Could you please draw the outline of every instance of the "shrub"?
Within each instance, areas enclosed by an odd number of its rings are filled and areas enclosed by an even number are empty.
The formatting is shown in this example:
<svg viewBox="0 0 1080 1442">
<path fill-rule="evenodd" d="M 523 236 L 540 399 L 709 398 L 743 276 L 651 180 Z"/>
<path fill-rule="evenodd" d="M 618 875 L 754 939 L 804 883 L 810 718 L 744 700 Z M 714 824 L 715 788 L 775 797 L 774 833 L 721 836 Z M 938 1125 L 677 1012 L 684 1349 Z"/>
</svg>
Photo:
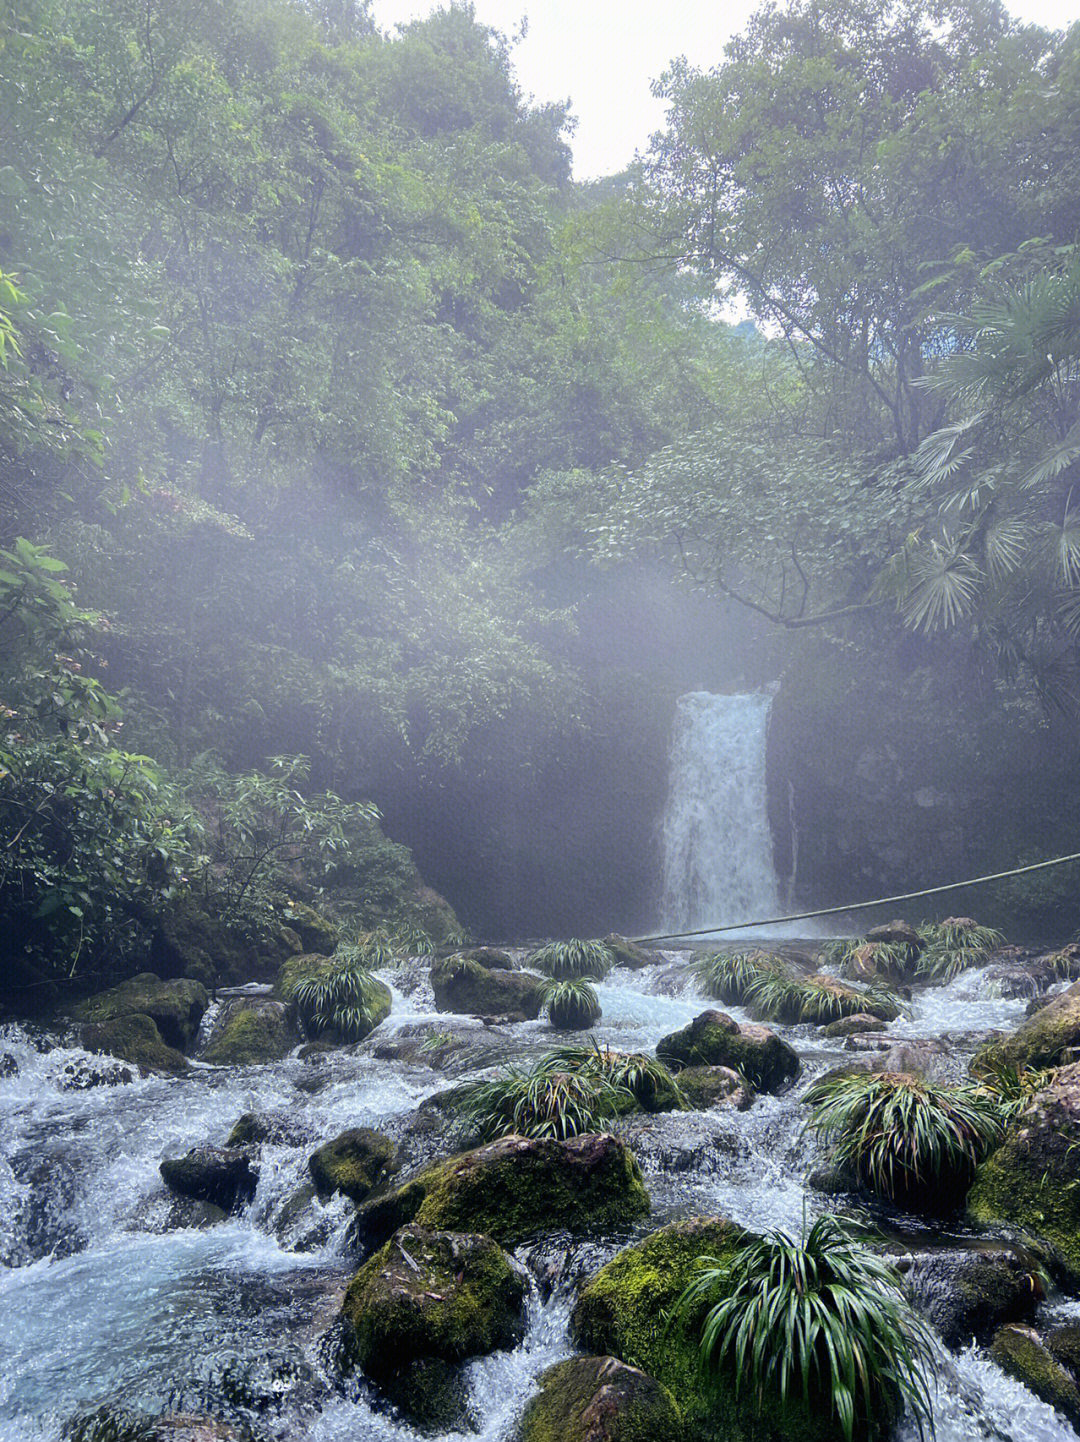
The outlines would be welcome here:
<svg viewBox="0 0 1080 1442">
<path fill-rule="evenodd" d="M 543 1007 L 546 1011 L 551 1025 L 559 1029 L 582 1030 L 594 1025 L 601 1015 L 601 1007 L 594 987 L 583 977 L 568 977 L 564 979 L 550 978 L 540 985 L 540 993 Z"/>
<path fill-rule="evenodd" d="M 360 1040 L 368 1034 L 383 1014 L 386 993 L 381 983 L 349 953 L 340 953 L 319 970 L 301 978 L 293 989 L 291 998 L 306 1029 L 313 1035 L 331 1031 L 346 1040 Z"/>
<path fill-rule="evenodd" d="M 467 1084 L 458 1091 L 453 1105 L 480 1140 L 493 1140 L 509 1134 L 564 1139 L 598 1130 L 625 1105 L 629 1093 L 612 1083 L 598 1070 L 573 1070 L 560 1067 L 557 1053 L 541 1059 L 531 1070 L 509 1067 L 497 1078 Z"/>
<path fill-rule="evenodd" d="M 810 1086 L 805 1097 L 813 1108 L 810 1126 L 833 1141 L 834 1161 L 860 1184 L 889 1201 L 923 1210 L 940 1210 L 959 1203 L 971 1183 L 976 1166 L 1003 1140 L 1004 1120 L 1000 1103 L 983 1088 L 976 1086 L 940 1087 L 911 1074 L 857 1072 L 826 1077 Z"/>
<path fill-rule="evenodd" d="M 598 1075 L 615 1087 L 629 1093 L 644 1109 L 687 1109 L 687 1103 L 673 1075 L 659 1059 L 640 1053 L 626 1053 L 602 1047 L 594 1041 L 592 1046 L 579 1047 L 569 1046 L 555 1050 L 545 1058 L 545 1062 L 577 1075 Z"/>
<path fill-rule="evenodd" d="M 614 965 L 614 955 L 602 941 L 572 939 L 564 942 L 550 942 L 531 956 L 529 966 L 556 980 L 566 980 L 578 978 L 603 979 Z"/>
<path fill-rule="evenodd" d="M 991 951 L 1004 944 L 1005 938 L 999 931 L 980 925 L 971 918 L 951 917 L 939 923 L 925 924 L 918 931 L 925 944 L 917 964 L 917 973 L 937 981 L 948 982 L 967 968 L 985 964 Z"/>
<path fill-rule="evenodd" d="M 885 1429 L 908 1407 L 921 1431 L 931 1420 L 929 1378 L 933 1369 L 933 1335 L 906 1300 L 899 1275 L 881 1256 L 858 1242 L 836 1218 L 823 1215 L 800 1242 L 780 1230 L 749 1240 L 725 1261 L 701 1257 L 701 1275 L 682 1293 L 673 1314 L 683 1317 L 715 1298 L 702 1323 L 699 1357 L 705 1374 L 726 1373 L 737 1394 L 746 1386 L 754 1390 L 759 1411 L 767 1398 L 777 1400 L 783 1409 L 798 1395 L 810 1406 L 828 1409 L 847 1441 Z"/>
</svg>

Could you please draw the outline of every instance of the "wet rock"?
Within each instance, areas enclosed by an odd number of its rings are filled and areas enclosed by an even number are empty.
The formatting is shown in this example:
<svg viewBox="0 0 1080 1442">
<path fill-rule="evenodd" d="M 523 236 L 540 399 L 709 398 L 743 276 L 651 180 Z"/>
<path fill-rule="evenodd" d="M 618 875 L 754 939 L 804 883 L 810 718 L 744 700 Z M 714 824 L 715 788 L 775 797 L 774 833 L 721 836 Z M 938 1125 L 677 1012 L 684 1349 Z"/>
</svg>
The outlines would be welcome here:
<svg viewBox="0 0 1080 1442">
<path fill-rule="evenodd" d="M 292 1022 L 288 1008 L 283 1002 L 254 997 L 231 1000 L 224 1004 L 200 1059 L 216 1065 L 256 1065 L 283 1059 L 300 1043 L 301 1037 Z"/>
<path fill-rule="evenodd" d="M 461 1418 L 465 1399 L 457 1378 L 457 1366 L 468 1358 L 515 1346 L 524 1334 L 525 1277 L 495 1242 L 483 1235 L 427 1229 L 416 1225 L 404 1227 L 352 1278 L 341 1309 L 345 1325 L 344 1352 L 391 1400 L 426 1427 L 448 1428 Z"/>
<path fill-rule="evenodd" d="M 700 1066 L 686 1068 L 678 1074 L 678 1084 L 689 1106 L 696 1110 L 706 1110 L 721 1105 L 743 1111 L 752 1105 L 755 1095 L 754 1090 L 737 1071 L 725 1066 Z"/>
<path fill-rule="evenodd" d="M 127 1225 L 129 1230 L 159 1235 L 173 1231 L 191 1229 L 203 1230 L 221 1223 L 228 1215 L 225 1209 L 208 1202 L 162 1190 L 151 1194 L 141 1202 Z"/>
<path fill-rule="evenodd" d="M 632 940 L 617 933 L 612 933 L 603 938 L 603 943 L 613 955 L 615 966 L 633 970 L 637 970 L 663 961 L 663 957 L 656 953 L 645 950 Z"/>
<path fill-rule="evenodd" d="M 724 1169 L 738 1149 L 738 1140 L 728 1120 L 719 1112 L 705 1113 L 698 1112 L 660 1117 L 642 1116 L 630 1117 L 618 1123 L 617 1133 L 632 1149 L 635 1155 L 647 1170 L 674 1173 L 691 1172 L 713 1174 Z"/>
<path fill-rule="evenodd" d="M 9 1052 L 0 1053 L 0 1079 L 10 1078 L 18 1075 L 20 1070 L 18 1062 L 15 1056 Z"/>
<path fill-rule="evenodd" d="M 203 1414 L 174 1413 L 152 1418 L 110 1408 L 103 1408 L 93 1413 L 73 1419 L 66 1424 L 62 1434 L 67 1442 L 240 1442 L 244 1434 L 226 1422 Z"/>
<path fill-rule="evenodd" d="M 79 1032 L 80 1043 L 87 1051 L 112 1055 L 132 1064 L 144 1073 L 159 1072 L 169 1074 L 176 1074 L 187 1070 L 188 1064 L 183 1054 L 165 1043 L 153 1019 L 147 1015 L 135 1013 L 110 1021 L 83 1025 Z"/>
<path fill-rule="evenodd" d="M 346 1131 L 317 1149 L 308 1159 L 308 1167 L 320 1199 L 325 1202 L 336 1192 L 341 1192 L 357 1203 L 363 1202 L 390 1173 L 395 1153 L 394 1143 L 380 1132 L 367 1128 Z"/>
<path fill-rule="evenodd" d="M 86 1023 L 108 1024 L 137 1014 L 151 1018 L 166 1045 L 180 1051 L 185 1050 L 194 1039 L 209 1002 L 207 991 L 198 981 L 183 979 L 163 981 L 152 973 L 143 973 L 75 1005 L 69 1012 L 73 1020 Z"/>
<path fill-rule="evenodd" d="M 839 1018 L 823 1026 L 823 1035 L 832 1038 L 843 1038 L 868 1033 L 881 1034 L 882 1019 L 861 1011 L 847 1016 Z"/>
<path fill-rule="evenodd" d="M 293 899 L 289 901 L 284 910 L 284 919 L 287 925 L 297 936 L 303 952 L 331 955 L 335 952 L 339 939 L 339 929 L 305 902 Z"/>
<path fill-rule="evenodd" d="M 245 1149 L 204 1145 L 192 1149 L 182 1158 L 163 1160 L 158 1169 L 168 1188 L 181 1195 L 210 1203 L 228 1212 L 238 1210 L 253 1198 L 258 1180 L 258 1169 Z"/>
<path fill-rule="evenodd" d="M 641 1371 L 609 1356 L 574 1357 L 547 1369 L 539 1378 L 539 1393 L 530 1400 L 520 1423 L 520 1442 L 647 1442 L 683 1442 L 682 1416 L 669 1390 Z"/>
<path fill-rule="evenodd" d="M 1009 1125 L 1003 1145 L 978 1167 L 967 1203 L 969 1217 L 978 1222 L 1005 1224 L 1048 1244 L 1055 1264 L 1073 1284 L 1080 1283 L 1080 1188 L 1076 1183 L 1080 1149 L 1080 1063 L 1061 1069 L 1049 1086 L 1036 1094 L 1022 1113 Z"/>
<path fill-rule="evenodd" d="M 1003 1061 L 1035 1067 L 1055 1066 L 1077 1058 L 1070 1058 L 1067 1053 L 1080 1046 L 1080 982 L 1076 982 L 1023 1022 L 1014 1033 L 988 1050 Z"/>
<path fill-rule="evenodd" d="M 378 1060 L 397 1061 L 412 1065 L 424 1065 L 436 1070 L 441 1070 L 485 1035 L 478 1028 L 474 1032 L 443 1029 L 430 1023 L 402 1025 L 391 1037 L 379 1039 L 372 1044 L 372 1053 Z"/>
<path fill-rule="evenodd" d="M 1080 1385 L 1080 1324 L 1072 1323 L 1052 1328 L 1044 1334 L 1043 1341 L 1053 1357 L 1068 1371 L 1075 1381 Z"/>
<path fill-rule="evenodd" d="M 531 973 L 491 968 L 459 954 L 432 963 L 431 977 L 436 1007 L 439 1011 L 478 1016 L 515 1016 L 525 1019 L 536 1019 L 541 1009 L 541 978 Z"/>
<path fill-rule="evenodd" d="M 721 1375 L 712 1386 L 703 1377 L 698 1364 L 699 1331 L 710 1302 L 674 1321 L 667 1319 L 686 1286 L 699 1275 L 698 1258 L 704 1255 L 724 1262 L 749 1235 L 722 1218 L 694 1218 L 662 1228 L 634 1247 L 623 1250 L 583 1287 L 571 1316 L 571 1333 L 576 1344 L 589 1353 L 612 1356 L 643 1369 L 677 1398 L 684 1420 L 686 1442 L 709 1442 L 722 1438 L 752 1438 L 757 1442 L 836 1442 L 837 1428 L 826 1418 L 818 1418 L 797 1401 L 783 1412 L 767 1398 L 759 1417 L 751 1392 L 736 1396 L 734 1386 Z"/>
<path fill-rule="evenodd" d="M 900 1262 L 901 1270 L 906 1271 L 916 1304 L 950 1347 L 958 1348 L 988 1337 L 1002 1323 L 1026 1320 L 1044 1294 L 1038 1270 L 1031 1257 L 1005 1245 L 974 1248 L 946 1248 L 918 1253 Z"/>
<path fill-rule="evenodd" d="M 1062 1413 L 1075 1425 L 1080 1424 L 1080 1391 L 1073 1376 L 1055 1357 L 1033 1328 L 1019 1325 L 1008 1325 L 997 1331 L 990 1349 L 990 1355 L 1002 1369 L 1025 1385 L 1039 1397 Z"/>
<path fill-rule="evenodd" d="M 722 1066 L 736 1069 L 761 1091 L 774 1091 L 796 1076 L 800 1068 L 798 1056 L 790 1046 L 766 1027 L 755 1025 L 740 1026 L 726 1013 L 710 1010 L 702 1013 L 684 1028 L 661 1039 L 656 1048 L 659 1058 L 671 1067 Z"/>
<path fill-rule="evenodd" d="M 866 933 L 865 939 L 867 943 L 902 944 L 910 947 L 916 956 L 923 950 L 923 941 L 915 927 L 902 919 L 896 919 L 873 928 Z"/>
<path fill-rule="evenodd" d="M 1057 978 L 1050 956 L 1035 957 L 1019 948 L 1013 947 L 996 953 L 996 959 L 985 971 L 985 984 L 990 992 L 1005 998 L 1035 997 L 1052 985 Z"/>
<path fill-rule="evenodd" d="M 352 1235 L 354 1242 L 365 1249 L 381 1246 L 398 1227 L 414 1222 L 428 1228 L 479 1231 L 508 1246 L 544 1232 L 565 1230 L 576 1235 L 607 1231 L 630 1224 L 648 1214 L 650 1204 L 637 1164 L 627 1147 L 611 1135 L 589 1135 L 561 1141 L 510 1136 L 434 1164 L 386 1195 L 372 1198 L 360 1207 Z"/>
<path fill-rule="evenodd" d="M 159 918 L 153 941 L 152 963 L 161 975 L 195 978 L 207 986 L 273 979 L 286 958 L 301 949 L 297 935 L 292 929 L 275 922 L 254 933 L 247 924 L 232 922 L 203 908 L 196 893 L 190 889 L 175 900 Z"/>
<path fill-rule="evenodd" d="M 457 951 L 454 955 L 474 962 L 488 969 L 513 971 L 519 969 L 518 964 L 509 953 L 499 948 L 483 946 L 478 946 Z"/>
<path fill-rule="evenodd" d="M 240 1442 L 242 1434 L 233 1426 L 223 1421 L 211 1417 L 187 1413 L 176 1413 L 156 1419 L 150 1429 L 150 1442 Z"/>
<path fill-rule="evenodd" d="M 94 1061 L 87 1059 L 74 1059 L 66 1063 L 55 1075 L 55 1083 L 61 1091 L 81 1091 L 103 1086 L 109 1087 L 129 1084 L 135 1079 L 131 1068 L 115 1061 Z"/>
<path fill-rule="evenodd" d="M 287 1114 L 279 1112 L 247 1112 L 240 1116 L 227 1137 L 225 1144 L 226 1148 L 248 1147 L 253 1148 L 266 1144 L 277 1146 L 298 1147 L 308 1139 L 307 1127 Z"/>
</svg>

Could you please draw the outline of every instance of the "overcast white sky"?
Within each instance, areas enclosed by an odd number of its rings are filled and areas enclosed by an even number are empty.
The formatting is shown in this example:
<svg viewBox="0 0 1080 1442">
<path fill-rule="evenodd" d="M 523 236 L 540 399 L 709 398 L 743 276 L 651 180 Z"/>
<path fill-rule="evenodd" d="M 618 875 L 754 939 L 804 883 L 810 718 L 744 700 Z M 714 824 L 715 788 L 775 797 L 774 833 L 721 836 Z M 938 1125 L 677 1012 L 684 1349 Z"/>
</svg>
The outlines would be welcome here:
<svg viewBox="0 0 1080 1442">
<path fill-rule="evenodd" d="M 522 89 L 542 101 L 570 99 L 578 122 L 573 145 L 575 177 L 585 179 L 620 171 L 663 122 L 663 106 L 651 96 L 649 86 L 674 56 L 685 55 L 695 64 L 707 68 L 719 62 L 724 41 L 739 30 L 756 5 L 756 0 L 710 0 L 695 4 L 690 0 L 476 0 L 477 17 L 511 37 L 518 31 L 523 17 L 528 19 L 528 36 L 514 48 L 516 70 Z M 1012 0 L 1009 9 L 1022 18 L 1058 29 L 1080 18 L 1080 0 Z M 397 23 L 426 16 L 435 6 L 432 0 L 373 0 L 373 12 L 380 28 L 391 31 Z"/>
</svg>

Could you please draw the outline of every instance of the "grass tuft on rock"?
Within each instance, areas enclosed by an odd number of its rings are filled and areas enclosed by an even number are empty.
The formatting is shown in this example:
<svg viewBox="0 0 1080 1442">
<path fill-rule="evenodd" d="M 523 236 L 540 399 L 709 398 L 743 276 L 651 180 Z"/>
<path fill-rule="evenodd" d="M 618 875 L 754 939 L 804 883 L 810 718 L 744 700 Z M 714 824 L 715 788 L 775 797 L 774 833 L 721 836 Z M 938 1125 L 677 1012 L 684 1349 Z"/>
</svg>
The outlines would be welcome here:
<svg viewBox="0 0 1080 1442">
<path fill-rule="evenodd" d="M 584 1030 L 596 1024 L 602 1014 L 598 996 L 590 981 L 583 977 L 567 977 L 562 979 L 548 978 L 540 986 L 541 1004 L 552 1026 L 562 1030 Z"/>
<path fill-rule="evenodd" d="M 457 1091 L 455 1109 L 478 1139 L 486 1141 L 513 1135 L 562 1140 L 600 1130 L 633 1100 L 629 1092 L 609 1079 L 601 1070 L 560 1066 L 558 1054 L 540 1059 L 530 1070 L 511 1066 L 496 1078 L 467 1084 Z"/>
<path fill-rule="evenodd" d="M 529 958 L 529 966 L 556 980 L 568 980 L 578 978 L 602 980 L 615 964 L 614 954 L 606 944 L 597 940 L 570 939 L 566 941 L 552 941 L 537 951 Z"/>
<path fill-rule="evenodd" d="M 982 926 L 972 918 L 950 917 L 938 923 L 925 924 L 918 929 L 925 946 L 917 962 L 917 975 L 939 982 L 949 982 L 966 969 L 985 965 L 991 953 L 1005 943 L 1004 935 L 995 929 Z"/>
</svg>

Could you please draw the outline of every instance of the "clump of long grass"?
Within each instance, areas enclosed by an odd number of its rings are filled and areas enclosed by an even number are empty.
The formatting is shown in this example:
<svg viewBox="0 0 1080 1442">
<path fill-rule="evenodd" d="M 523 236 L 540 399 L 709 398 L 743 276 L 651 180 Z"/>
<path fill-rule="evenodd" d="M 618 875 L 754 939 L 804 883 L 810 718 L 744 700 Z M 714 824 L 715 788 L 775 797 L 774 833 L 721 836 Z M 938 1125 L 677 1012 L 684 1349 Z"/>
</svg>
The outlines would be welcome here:
<svg viewBox="0 0 1080 1442">
<path fill-rule="evenodd" d="M 616 1088 L 626 1091 L 646 1110 L 657 1109 L 660 1103 L 664 1109 L 687 1109 L 687 1103 L 672 1073 L 660 1060 L 642 1053 L 627 1053 L 600 1046 L 594 1039 L 591 1046 L 569 1046 L 556 1049 L 544 1058 L 545 1063 L 575 1074 L 599 1075 Z"/>
<path fill-rule="evenodd" d="M 860 1242 L 837 1218 L 820 1216 L 801 1241 L 780 1230 L 747 1241 L 730 1259 L 700 1258 L 701 1273 L 682 1293 L 672 1315 L 694 1325 L 700 1315 L 699 1361 L 705 1377 L 725 1376 L 737 1395 L 751 1389 L 760 1412 L 768 1400 L 784 1409 L 798 1399 L 811 1410 L 828 1412 L 847 1442 L 885 1430 L 908 1409 L 921 1431 L 932 1422 L 930 1382 L 934 1369 L 933 1333 L 908 1302 L 898 1273 L 884 1258 Z"/>
<path fill-rule="evenodd" d="M 306 1030 L 313 1036 L 331 1031 L 346 1040 L 360 1039 L 373 1029 L 386 994 L 380 983 L 348 951 L 338 954 L 317 970 L 299 980 L 294 986 L 291 999 Z"/>
<path fill-rule="evenodd" d="M 543 1058 L 530 1069 L 509 1066 L 497 1077 L 464 1085 L 457 1093 L 454 1106 L 473 1134 L 482 1140 L 493 1140 L 512 1133 L 532 1137 L 549 1137 L 562 1140 L 599 1129 L 623 1108 L 630 1095 L 597 1070 L 563 1068 L 555 1055 Z"/>
<path fill-rule="evenodd" d="M 891 991 L 877 984 L 861 990 L 838 984 L 833 978 L 817 976 L 805 977 L 777 971 L 761 973 L 746 990 L 745 1003 L 761 1018 L 793 1024 L 808 1022 L 820 1024 L 865 1011 L 885 1021 L 894 1020 L 901 1013 L 902 1003 Z"/>
<path fill-rule="evenodd" d="M 962 970 L 986 964 L 991 952 L 1004 944 L 1005 939 L 1002 933 L 992 928 L 982 926 L 971 918 L 951 917 L 937 923 L 924 924 L 918 931 L 925 945 L 917 963 L 917 974 L 942 983 L 952 981 Z"/>
<path fill-rule="evenodd" d="M 1031 1067 L 990 1052 L 976 1057 L 971 1065 L 970 1070 L 974 1082 L 996 1102 L 1006 1123 L 1023 1111 L 1035 1095 L 1049 1085 L 1056 1073 L 1056 1069 Z"/>
<path fill-rule="evenodd" d="M 745 1000 L 748 989 L 765 974 L 789 974 L 790 970 L 780 957 L 762 951 L 717 952 L 705 955 L 693 962 L 693 970 L 707 995 L 730 1004 L 739 1004 Z"/>
<path fill-rule="evenodd" d="M 613 967 L 615 959 L 613 954 L 603 941 L 573 939 L 566 941 L 550 942 L 531 955 L 528 965 L 555 980 L 567 980 L 579 978 L 602 980 Z"/>
<path fill-rule="evenodd" d="M 542 1008 L 546 1011 L 552 1027 L 564 1030 L 584 1030 L 594 1025 L 601 1015 L 600 1003 L 595 989 L 587 978 L 581 977 L 552 978 L 548 977 L 539 987 Z"/>
<path fill-rule="evenodd" d="M 971 1185 L 975 1167 L 1003 1140 L 1005 1120 L 1000 1103 L 980 1085 L 938 1086 L 910 1073 L 852 1072 L 823 1078 L 808 1089 L 806 1099 L 813 1109 L 809 1125 L 832 1142 L 834 1162 L 861 1186 L 894 1203 L 922 1210 L 941 1210 L 958 1203 Z"/>
</svg>

